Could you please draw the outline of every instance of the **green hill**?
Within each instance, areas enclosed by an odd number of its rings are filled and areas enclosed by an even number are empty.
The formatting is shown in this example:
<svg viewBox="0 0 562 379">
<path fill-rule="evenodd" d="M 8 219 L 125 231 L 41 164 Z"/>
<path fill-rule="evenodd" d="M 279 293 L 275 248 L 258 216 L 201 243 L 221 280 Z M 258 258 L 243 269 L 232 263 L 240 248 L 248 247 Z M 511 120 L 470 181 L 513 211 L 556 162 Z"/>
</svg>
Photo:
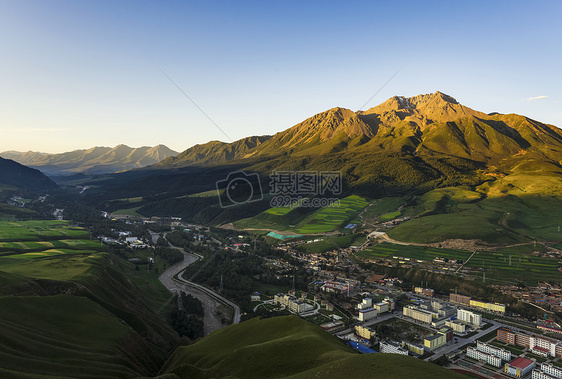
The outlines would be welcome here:
<svg viewBox="0 0 562 379">
<path fill-rule="evenodd" d="M 57 189 L 57 185 L 38 170 L 28 167 L 27 167 L 12 160 L 0 158 L 0 194 L 3 190 L 8 191 L 20 190 L 33 191 L 42 191 Z"/>
<path fill-rule="evenodd" d="M 155 310 L 162 304 L 155 304 L 155 291 L 146 286 L 142 290 L 124 276 L 122 266 L 127 263 L 104 251 L 103 247 L 88 240 L 80 240 L 87 235 L 83 229 L 69 228 L 64 222 L 50 221 L 0 222 L 1 251 L 0 256 L 0 377 L 42 378 L 46 377 L 69 378 L 106 378 L 147 376 L 156 374 L 180 339 L 167 323 L 163 315 Z M 65 249 L 53 249 L 48 247 L 65 244 Z"/>
<path fill-rule="evenodd" d="M 163 368 L 162 373 L 173 374 L 180 378 L 344 378 L 350 377 L 395 378 L 413 377 L 418 378 L 462 378 L 462 375 L 414 358 L 391 354 L 378 354 L 360 355 L 320 328 L 294 316 L 286 316 L 267 319 L 254 319 L 216 331 L 193 345 L 178 348 Z"/>
</svg>

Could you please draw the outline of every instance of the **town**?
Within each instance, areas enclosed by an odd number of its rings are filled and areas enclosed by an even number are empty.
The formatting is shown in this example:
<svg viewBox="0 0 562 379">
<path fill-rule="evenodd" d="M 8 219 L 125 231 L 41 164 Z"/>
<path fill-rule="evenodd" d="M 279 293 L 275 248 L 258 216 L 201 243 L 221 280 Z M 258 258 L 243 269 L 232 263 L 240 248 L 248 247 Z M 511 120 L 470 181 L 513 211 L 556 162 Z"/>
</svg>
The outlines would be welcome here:
<svg viewBox="0 0 562 379">
<path fill-rule="evenodd" d="M 552 316 L 553 312 L 562 310 L 562 290 L 556 283 L 539 282 L 534 286 L 520 286 L 513 284 L 490 284 L 493 290 L 541 310 L 543 317 L 525 318 L 505 304 L 487 301 L 460 293 L 432 289 L 429 282 L 414 285 L 405 278 L 373 272 L 356 253 L 373 241 L 369 238 L 361 239 L 356 245 L 309 254 L 300 247 L 320 243 L 325 239 L 316 237 L 271 243 L 271 252 L 260 257 L 266 273 L 251 276 L 254 282 L 263 281 L 265 276 L 272 276 L 273 280 L 266 283 L 267 291 L 260 291 L 254 286 L 252 291 L 232 299 L 242 306 L 242 319 L 258 316 L 267 317 L 286 314 L 294 314 L 321 327 L 328 333 L 335 335 L 351 348 L 361 353 L 389 353 L 409 355 L 457 370 L 492 378 L 507 376 L 541 378 L 562 378 L 562 329 Z M 209 251 L 201 253 L 211 259 L 211 251 L 227 252 L 234 260 L 243 259 L 245 254 L 256 255 L 256 240 L 264 241 L 264 237 L 248 235 L 244 232 L 186 224 L 178 217 L 155 217 L 142 219 L 126 216 L 107 216 L 115 224 L 111 236 L 98 236 L 104 243 L 122 245 L 130 248 L 150 251 L 160 238 L 177 233 L 192 241 L 184 246 L 204 246 Z M 461 272 L 463 262 L 438 257 L 429 262 L 395 255 L 378 263 L 383 267 L 418 268 L 439 275 Z M 225 293 L 224 287 L 229 285 L 221 274 L 220 286 L 204 283 L 210 290 Z M 559 252 L 549 253 L 558 258 Z"/>
</svg>

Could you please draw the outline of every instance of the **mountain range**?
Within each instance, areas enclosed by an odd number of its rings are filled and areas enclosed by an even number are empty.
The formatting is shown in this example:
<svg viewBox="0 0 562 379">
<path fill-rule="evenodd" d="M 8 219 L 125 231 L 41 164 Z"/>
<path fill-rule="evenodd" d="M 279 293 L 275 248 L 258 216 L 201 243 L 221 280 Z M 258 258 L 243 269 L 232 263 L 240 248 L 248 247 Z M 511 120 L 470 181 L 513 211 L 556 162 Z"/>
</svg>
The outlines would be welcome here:
<svg viewBox="0 0 562 379">
<path fill-rule="evenodd" d="M 163 145 L 151 147 L 146 146 L 138 148 L 132 148 L 123 144 L 112 148 L 108 147 L 96 147 L 57 154 L 50 154 L 30 151 L 26 152 L 9 151 L 1 152 L 0 156 L 40 170 L 50 177 L 63 176 L 80 173 L 90 175 L 110 173 L 148 166 L 167 158 L 179 154 Z"/>
<path fill-rule="evenodd" d="M 256 216 L 270 207 L 269 185 L 267 181 L 273 171 L 340 171 L 343 179 L 342 196 L 354 194 L 370 199 L 389 197 L 404 197 L 404 203 L 413 219 L 394 228 L 389 234 L 392 238 L 414 242 L 435 243 L 450 239 L 477 239 L 501 243 L 513 243 L 535 239 L 558 240 L 557 218 L 562 209 L 562 131 L 556 127 L 516 114 L 483 113 L 461 104 L 452 97 L 440 92 L 410 97 L 395 96 L 364 112 L 335 107 L 315 115 L 288 129 L 271 136 L 253 136 L 230 143 L 216 141 L 194 146 L 177 155 L 145 168 L 114 175 L 93 187 L 85 200 L 111 210 L 133 207 L 137 213 L 145 216 L 174 215 L 200 223 L 218 224 Z M 209 197 L 209 191 L 226 186 L 228 174 L 240 170 L 258 174 L 266 196 L 261 200 L 225 208 L 221 206 L 216 196 Z M 261 218 L 277 225 L 297 225 L 312 209 L 296 209 L 280 219 L 269 214 Z M 124 203 L 122 199 L 136 198 L 135 204 Z"/>
<path fill-rule="evenodd" d="M 555 170 L 560 167 L 562 144 L 562 132 L 555 126 L 546 124 L 515 114 L 488 114 L 474 110 L 458 103 L 454 98 L 440 92 L 407 98 L 396 96 L 368 110 L 355 112 L 344 108 L 333 108 L 309 118 L 298 124 L 273 136 L 250 137 L 231 143 L 214 141 L 192 147 L 175 157 L 166 159 L 152 168 L 175 168 L 197 165 L 210 166 L 234 161 L 242 162 L 258 168 L 264 165 L 257 162 L 274 160 L 282 166 L 292 165 L 285 159 L 290 156 L 294 167 L 296 160 L 301 167 L 312 168 L 329 156 L 345 156 L 351 153 L 372 159 L 382 155 L 419 157 L 424 158 L 458 158 L 479 164 L 498 165 L 503 169 L 508 170 L 532 160 L 541 161 L 543 168 Z M 342 166 L 358 163 L 355 159 L 340 160 Z M 351 167 L 350 174 L 355 170 Z"/>
</svg>

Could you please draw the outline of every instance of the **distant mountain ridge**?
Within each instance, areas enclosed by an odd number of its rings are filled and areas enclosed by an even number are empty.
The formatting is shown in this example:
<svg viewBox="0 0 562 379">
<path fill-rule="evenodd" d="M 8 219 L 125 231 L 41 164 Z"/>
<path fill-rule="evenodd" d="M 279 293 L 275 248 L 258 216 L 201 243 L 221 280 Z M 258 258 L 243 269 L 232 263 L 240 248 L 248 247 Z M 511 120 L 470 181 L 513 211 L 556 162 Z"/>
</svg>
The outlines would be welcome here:
<svg viewBox="0 0 562 379">
<path fill-rule="evenodd" d="M 79 173 L 90 174 L 99 174 L 110 173 L 148 166 L 159 162 L 178 153 L 163 145 L 159 145 L 152 147 L 146 146 L 138 148 L 133 148 L 122 144 L 113 148 L 109 147 L 96 147 L 57 154 L 51 154 L 28 151 L 24 152 L 7 151 L 0 153 L 0 156 L 40 170 L 49 176 L 61 176 Z"/>
</svg>

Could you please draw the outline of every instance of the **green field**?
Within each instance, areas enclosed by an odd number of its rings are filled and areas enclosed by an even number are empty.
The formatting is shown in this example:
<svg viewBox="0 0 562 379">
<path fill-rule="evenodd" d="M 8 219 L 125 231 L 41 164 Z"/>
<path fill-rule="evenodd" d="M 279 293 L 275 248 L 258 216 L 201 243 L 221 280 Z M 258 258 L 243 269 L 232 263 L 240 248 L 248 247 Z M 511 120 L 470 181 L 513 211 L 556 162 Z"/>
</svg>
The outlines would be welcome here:
<svg viewBox="0 0 562 379">
<path fill-rule="evenodd" d="M 66 221 L 50 221 L 38 220 L 36 221 L 0 221 L 0 242 L 38 241 L 44 241 L 57 240 L 63 238 L 89 238 L 88 234 L 84 229 L 73 227 Z"/>
<path fill-rule="evenodd" d="M 145 217 L 140 214 L 136 212 L 143 206 L 137 206 L 137 207 L 122 209 L 117 210 L 111 213 L 114 215 L 124 215 L 138 217 Z"/>
<path fill-rule="evenodd" d="M 356 195 L 352 195 L 339 200 L 339 204 L 332 206 L 322 208 L 317 210 L 311 209 L 284 207 L 279 207 L 271 208 L 254 217 L 237 221 L 234 226 L 241 229 L 251 228 L 260 229 L 271 229 L 281 231 L 285 231 L 297 234 L 318 234 L 328 232 L 345 227 L 347 223 L 355 223 L 360 225 L 361 221 L 358 217 L 359 213 L 368 205 L 368 201 L 364 198 Z"/>
<path fill-rule="evenodd" d="M 499 180 L 485 183 L 472 191 L 456 187 L 437 189 L 422 195 L 417 201 L 425 210 L 415 219 L 405 222 L 388 232 L 388 235 L 397 240 L 421 243 L 433 243 L 451 239 L 477 239 L 493 243 L 512 244 L 534 240 L 543 241 L 562 241 L 562 233 L 559 229 L 560 224 L 559 215 L 562 211 L 562 179 L 555 176 L 543 175 L 511 174 Z"/>
<path fill-rule="evenodd" d="M 557 269 L 559 265 L 557 259 L 532 256 L 533 249 L 543 249 L 545 247 L 521 246 L 499 249 L 495 251 L 477 251 L 467 263 L 466 261 L 474 252 L 461 250 L 402 245 L 387 243 L 382 243 L 356 253 L 359 257 L 373 260 L 393 258 L 393 256 L 407 258 L 414 260 L 431 261 L 438 257 L 466 262 L 464 267 L 473 270 L 473 275 L 483 276 L 484 271 L 487 279 L 507 280 L 513 282 L 522 281 L 528 283 L 536 282 L 538 277 L 545 281 L 560 282 L 560 273 Z"/>
</svg>

